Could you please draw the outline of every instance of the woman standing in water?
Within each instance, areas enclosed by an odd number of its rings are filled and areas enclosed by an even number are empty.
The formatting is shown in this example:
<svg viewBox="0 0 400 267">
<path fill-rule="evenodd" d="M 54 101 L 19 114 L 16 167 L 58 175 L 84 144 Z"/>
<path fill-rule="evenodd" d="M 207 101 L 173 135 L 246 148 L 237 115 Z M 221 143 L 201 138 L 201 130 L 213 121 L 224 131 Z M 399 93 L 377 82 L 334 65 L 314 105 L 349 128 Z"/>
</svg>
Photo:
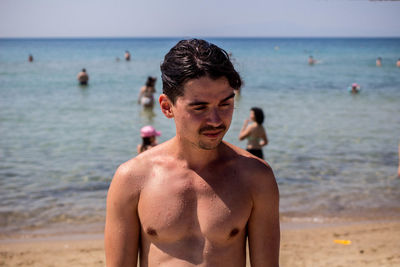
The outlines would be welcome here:
<svg viewBox="0 0 400 267">
<path fill-rule="evenodd" d="M 261 108 L 253 107 L 250 112 L 250 118 L 245 120 L 244 124 L 240 132 L 239 136 L 239 140 L 248 139 L 246 150 L 252 154 L 264 160 L 262 149 L 262 147 L 268 145 L 268 140 L 267 135 L 265 129 L 262 124 L 264 120 L 264 114 Z M 253 122 L 249 126 L 249 121 Z"/>
<path fill-rule="evenodd" d="M 146 82 L 145 86 L 143 86 L 140 90 L 138 101 L 143 107 L 152 108 L 154 104 L 154 98 L 153 94 L 156 92 L 155 88 L 155 84 L 157 79 L 154 77 L 149 76 Z"/>
</svg>

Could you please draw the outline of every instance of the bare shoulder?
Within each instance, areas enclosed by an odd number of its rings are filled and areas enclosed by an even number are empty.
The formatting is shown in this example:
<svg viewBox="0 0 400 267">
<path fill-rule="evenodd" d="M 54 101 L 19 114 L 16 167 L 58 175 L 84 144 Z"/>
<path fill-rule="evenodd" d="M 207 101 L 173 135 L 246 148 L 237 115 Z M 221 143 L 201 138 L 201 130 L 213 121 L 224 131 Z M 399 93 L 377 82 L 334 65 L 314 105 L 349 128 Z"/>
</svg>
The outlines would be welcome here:
<svg viewBox="0 0 400 267">
<path fill-rule="evenodd" d="M 247 128 L 248 130 L 252 132 L 253 131 L 257 130 L 258 125 L 254 123 L 252 123 L 248 125 Z"/>
<path fill-rule="evenodd" d="M 127 201 L 137 199 L 140 193 L 142 187 L 145 180 L 146 173 L 143 171 L 144 167 L 142 162 L 136 158 L 134 158 L 120 165 L 117 169 L 115 173 L 110 186 L 108 195 L 111 197 L 114 195 L 116 197 L 125 199 Z"/>
<path fill-rule="evenodd" d="M 122 187 L 122 189 L 130 189 L 141 190 L 142 187 L 145 186 L 146 182 L 149 178 L 150 174 L 154 168 L 156 168 L 162 163 L 166 161 L 166 155 L 168 155 L 165 148 L 165 143 L 156 146 L 148 150 L 141 153 L 137 156 L 120 165 L 117 169 L 114 176 L 112 183 Z"/>
<path fill-rule="evenodd" d="M 269 192 L 271 194 L 277 194 L 278 192 L 276 181 L 273 171 L 270 165 L 265 161 L 253 155 L 245 150 L 228 143 L 226 143 L 233 153 L 235 155 L 231 163 L 240 175 L 241 179 L 243 179 L 244 183 L 248 185 L 252 192 L 256 194 Z"/>
<path fill-rule="evenodd" d="M 121 191 L 127 191 L 131 193 L 136 193 L 142 189 L 146 182 L 152 169 L 155 165 L 155 161 L 160 157 L 160 153 L 154 153 L 158 146 L 139 154 L 139 155 L 121 164 L 117 169 L 112 180 L 111 186 L 110 188 L 116 187 Z M 139 144 L 138 148 L 139 150 L 140 146 Z"/>
</svg>

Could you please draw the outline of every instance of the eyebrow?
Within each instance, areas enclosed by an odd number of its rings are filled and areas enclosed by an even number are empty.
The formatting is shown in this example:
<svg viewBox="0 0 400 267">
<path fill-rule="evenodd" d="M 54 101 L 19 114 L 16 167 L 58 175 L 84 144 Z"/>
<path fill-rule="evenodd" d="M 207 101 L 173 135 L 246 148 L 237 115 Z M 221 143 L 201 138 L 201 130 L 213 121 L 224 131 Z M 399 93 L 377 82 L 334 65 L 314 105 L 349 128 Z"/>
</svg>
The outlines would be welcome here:
<svg viewBox="0 0 400 267">
<path fill-rule="evenodd" d="M 190 106 L 205 105 L 209 104 L 208 102 L 200 101 L 196 101 L 188 104 Z M 220 103 L 224 102 L 234 97 L 235 95 L 235 93 L 232 93 L 232 94 L 220 101 Z"/>
</svg>

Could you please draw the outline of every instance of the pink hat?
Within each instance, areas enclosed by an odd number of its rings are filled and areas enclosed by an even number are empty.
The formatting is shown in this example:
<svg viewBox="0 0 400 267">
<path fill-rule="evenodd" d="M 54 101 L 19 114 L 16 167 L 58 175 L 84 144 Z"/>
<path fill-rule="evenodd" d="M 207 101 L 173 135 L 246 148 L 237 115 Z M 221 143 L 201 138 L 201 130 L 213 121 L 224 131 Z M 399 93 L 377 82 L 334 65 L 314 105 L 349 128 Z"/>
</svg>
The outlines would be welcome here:
<svg viewBox="0 0 400 267">
<path fill-rule="evenodd" d="M 141 137 L 145 137 L 160 136 L 161 134 L 161 132 L 154 130 L 156 129 L 152 126 L 146 126 L 142 127 L 140 131 L 141 135 Z"/>
<path fill-rule="evenodd" d="M 356 83 L 353 83 L 352 86 L 353 87 L 357 87 L 360 86 Z"/>
</svg>

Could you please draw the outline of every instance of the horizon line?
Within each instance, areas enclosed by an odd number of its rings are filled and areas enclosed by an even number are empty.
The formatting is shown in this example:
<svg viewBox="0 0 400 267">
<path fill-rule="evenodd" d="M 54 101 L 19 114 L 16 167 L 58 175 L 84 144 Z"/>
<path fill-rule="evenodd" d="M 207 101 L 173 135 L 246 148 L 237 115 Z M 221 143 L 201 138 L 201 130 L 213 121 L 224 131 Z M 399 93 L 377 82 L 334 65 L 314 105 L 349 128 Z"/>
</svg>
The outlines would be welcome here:
<svg viewBox="0 0 400 267">
<path fill-rule="evenodd" d="M 210 39 L 277 39 L 281 38 L 283 39 L 287 38 L 302 39 L 319 39 L 317 38 L 330 39 L 338 38 L 347 39 L 363 39 L 372 38 L 376 39 L 381 38 L 400 38 L 400 36 L 195 36 L 197 37 L 191 36 L 28 36 L 24 37 L 20 36 L 0 36 L 0 39 L 183 39 L 195 38 Z"/>
</svg>

